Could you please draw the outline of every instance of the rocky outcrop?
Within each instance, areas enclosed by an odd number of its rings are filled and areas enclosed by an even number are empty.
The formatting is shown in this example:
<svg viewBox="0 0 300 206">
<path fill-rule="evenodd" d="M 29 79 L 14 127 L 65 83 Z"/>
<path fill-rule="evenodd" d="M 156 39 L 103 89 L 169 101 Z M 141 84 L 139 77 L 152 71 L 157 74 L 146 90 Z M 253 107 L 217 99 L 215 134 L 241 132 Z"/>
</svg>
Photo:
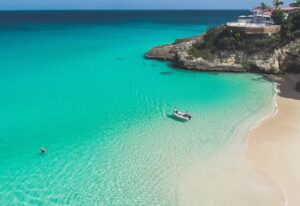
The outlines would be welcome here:
<svg viewBox="0 0 300 206">
<path fill-rule="evenodd" d="M 296 89 L 299 93 L 300 91 L 300 79 L 296 84 Z"/>
<path fill-rule="evenodd" d="M 213 58 L 204 58 L 206 57 L 192 55 L 190 51 L 196 41 L 201 41 L 202 36 L 197 36 L 187 39 L 179 39 L 174 43 L 156 47 L 145 53 L 145 57 L 151 59 L 157 59 L 171 61 L 176 66 L 191 70 L 212 71 L 235 72 L 245 72 L 249 71 L 267 73 L 281 73 L 287 70 L 296 70 L 300 71 L 300 38 L 294 41 L 269 53 L 263 51 L 254 53 L 250 53 L 246 51 L 217 51 Z"/>
</svg>

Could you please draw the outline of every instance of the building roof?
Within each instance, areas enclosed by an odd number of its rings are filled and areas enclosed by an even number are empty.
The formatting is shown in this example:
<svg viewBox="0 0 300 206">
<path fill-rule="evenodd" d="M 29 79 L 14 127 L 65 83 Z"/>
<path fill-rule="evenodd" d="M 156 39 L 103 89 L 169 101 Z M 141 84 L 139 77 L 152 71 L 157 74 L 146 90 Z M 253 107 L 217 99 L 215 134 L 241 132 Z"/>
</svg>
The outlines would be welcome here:
<svg viewBox="0 0 300 206">
<path fill-rule="evenodd" d="M 300 5 L 297 3 L 290 3 L 289 6 L 292 7 L 299 7 Z"/>
<path fill-rule="evenodd" d="M 271 14 L 272 12 L 273 11 L 277 9 L 287 13 L 295 11 L 300 9 L 299 7 L 281 6 L 283 7 L 277 7 L 279 8 L 273 7 L 268 7 L 264 10 L 264 14 L 268 14 L 267 13 Z M 262 7 L 258 6 L 260 7 L 256 7 L 251 10 L 251 11 L 256 12 L 262 12 Z"/>
</svg>

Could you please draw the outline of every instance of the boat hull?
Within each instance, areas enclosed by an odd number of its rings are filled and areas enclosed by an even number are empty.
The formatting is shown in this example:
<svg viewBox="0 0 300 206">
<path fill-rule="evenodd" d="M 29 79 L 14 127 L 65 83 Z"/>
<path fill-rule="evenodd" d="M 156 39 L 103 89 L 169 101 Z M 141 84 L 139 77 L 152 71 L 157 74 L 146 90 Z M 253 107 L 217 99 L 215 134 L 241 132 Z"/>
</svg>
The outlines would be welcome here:
<svg viewBox="0 0 300 206">
<path fill-rule="evenodd" d="M 189 121 L 191 119 L 191 115 L 187 114 L 189 113 L 174 112 L 173 111 L 173 116 L 177 118 L 178 119 L 186 121 Z"/>
</svg>

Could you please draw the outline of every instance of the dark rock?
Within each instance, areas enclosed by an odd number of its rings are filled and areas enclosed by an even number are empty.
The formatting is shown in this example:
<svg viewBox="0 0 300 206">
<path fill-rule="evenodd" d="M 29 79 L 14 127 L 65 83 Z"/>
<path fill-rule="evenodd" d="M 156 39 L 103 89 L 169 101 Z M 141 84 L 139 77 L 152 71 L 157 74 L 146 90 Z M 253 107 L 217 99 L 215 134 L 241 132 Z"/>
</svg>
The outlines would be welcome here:
<svg viewBox="0 0 300 206">
<path fill-rule="evenodd" d="M 300 92 L 300 79 L 296 84 L 296 91 Z"/>
</svg>

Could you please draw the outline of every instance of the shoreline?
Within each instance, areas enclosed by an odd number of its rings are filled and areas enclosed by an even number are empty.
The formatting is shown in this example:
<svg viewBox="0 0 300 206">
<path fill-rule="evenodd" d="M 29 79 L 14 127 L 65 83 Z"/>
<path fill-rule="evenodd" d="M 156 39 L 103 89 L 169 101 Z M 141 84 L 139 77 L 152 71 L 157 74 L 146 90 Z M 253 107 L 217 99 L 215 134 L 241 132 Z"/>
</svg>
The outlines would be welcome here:
<svg viewBox="0 0 300 206">
<path fill-rule="evenodd" d="M 247 157 L 257 171 L 270 178 L 275 181 L 279 188 L 282 190 L 285 201 L 284 206 L 298 206 L 300 202 L 300 165 L 300 150 L 297 151 L 300 146 L 300 118 L 300 94 L 295 91 L 294 85 L 298 75 L 292 74 L 288 74 L 278 77 L 271 77 L 274 83 L 274 88 L 275 92 L 273 100 L 273 112 L 269 115 L 262 119 L 250 130 L 246 140 L 247 144 Z"/>
</svg>

